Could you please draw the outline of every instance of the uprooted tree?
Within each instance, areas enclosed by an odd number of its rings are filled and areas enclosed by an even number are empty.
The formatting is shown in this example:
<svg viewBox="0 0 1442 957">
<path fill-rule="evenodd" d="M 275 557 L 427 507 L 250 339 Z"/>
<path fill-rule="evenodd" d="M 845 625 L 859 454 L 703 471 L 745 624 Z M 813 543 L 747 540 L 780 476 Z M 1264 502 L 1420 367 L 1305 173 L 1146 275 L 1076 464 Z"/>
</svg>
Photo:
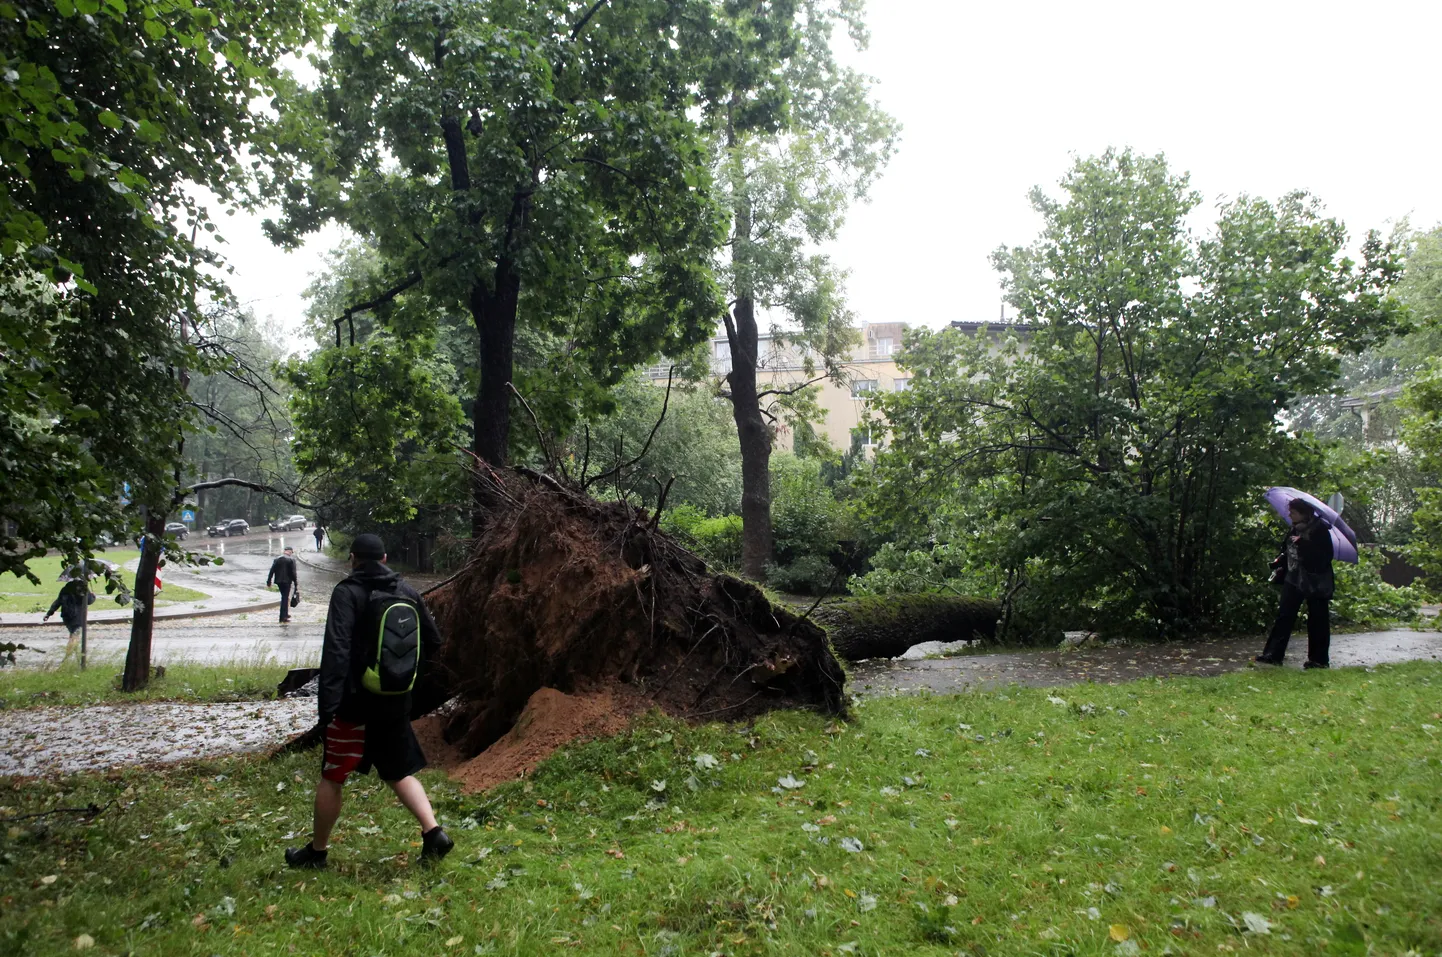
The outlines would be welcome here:
<svg viewBox="0 0 1442 957">
<path fill-rule="evenodd" d="M 548 475 L 522 470 L 493 470 L 481 464 L 476 469 L 477 498 L 488 504 L 491 517 L 465 568 L 426 598 L 445 638 L 441 676 L 444 692 L 417 701 L 421 711 L 454 694 L 462 705 L 449 716 L 446 735 L 467 754 L 478 754 L 508 731 L 532 694 L 545 686 L 569 693 L 607 691 L 619 699 L 684 718 L 738 719 L 779 707 L 805 707 L 835 713 L 845 711 L 844 676 L 819 625 L 771 603 L 754 584 L 716 573 L 658 529 L 654 515 L 621 502 L 598 502 Z"/>
</svg>

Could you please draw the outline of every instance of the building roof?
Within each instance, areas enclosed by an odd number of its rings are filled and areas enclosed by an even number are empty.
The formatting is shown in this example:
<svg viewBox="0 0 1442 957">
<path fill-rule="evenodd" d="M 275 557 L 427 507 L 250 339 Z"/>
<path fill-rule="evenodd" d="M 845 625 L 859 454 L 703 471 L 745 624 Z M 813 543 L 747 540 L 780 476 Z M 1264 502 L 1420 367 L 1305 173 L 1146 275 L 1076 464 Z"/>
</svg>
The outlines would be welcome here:
<svg viewBox="0 0 1442 957">
<path fill-rule="evenodd" d="M 1030 333 L 1033 329 L 1032 325 L 1007 321 L 974 322 L 970 321 L 952 321 L 948 327 L 974 335 L 983 330 L 998 333 L 1005 331 L 1011 331 L 1021 334 Z"/>
</svg>

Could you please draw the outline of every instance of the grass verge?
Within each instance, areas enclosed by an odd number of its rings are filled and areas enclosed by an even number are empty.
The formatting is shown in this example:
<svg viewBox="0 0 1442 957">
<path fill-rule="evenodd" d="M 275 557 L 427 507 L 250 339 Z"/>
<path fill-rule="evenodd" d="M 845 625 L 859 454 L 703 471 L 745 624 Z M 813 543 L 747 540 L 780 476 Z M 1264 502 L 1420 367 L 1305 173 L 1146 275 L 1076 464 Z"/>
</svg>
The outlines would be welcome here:
<svg viewBox="0 0 1442 957">
<path fill-rule="evenodd" d="M 292 666 L 269 661 L 240 660 L 224 664 L 167 663 L 164 677 L 154 678 L 145 690 L 133 694 L 118 691 L 116 678 L 124 662 L 116 661 L 91 662 L 86 671 L 80 671 L 75 663 L 49 668 L 7 668 L 0 671 L 0 709 L 55 706 L 81 706 L 149 701 L 221 702 L 274 698 L 277 685 Z"/>
<path fill-rule="evenodd" d="M 1274 670 L 1223 677 L 866 701 L 849 722 L 784 713 L 747 725 L 686 726 L 652 717 L 619 738 L 571 747 L 542 766 L 532 779 L 469 798 L 433 771 L 423 777 L 459 846 L 438 871 L 420 870 L 415 825 L 374 778 L 352 783 L 327 873 L 286 871 L 279 851 L 307 838 L 315 754 L 2 786 L 6 912 L 0 942 L 18 953 L 60 953 L 94 942 L 94 954 L 757 954 L 874 955 L 1395 954 L 1442 954 L 1441 666 L 1410 665 L 1319 673 Z M 70 813 L 18 820 L 18 816 L 93 803 L 106 809 L 92 820 Z"/>
<path fill-rule="evenodd" d="M 41 584 L 37 585 L 22 577 L 12 574 L 0 575 L 0 613 L 45 613 L 62 587 L 57 581 L 62 569 L 61 556 L 47 556 L 29 562 L 31 570 L 41 579 Z M 156 603 L 160 607 L 180 602 L 199 601 L 209 598 L 208 594 L 170 581 L 169 577 L 178 577 L 185 572 L 171 569 L 169 573 L 162 571 L 163 588 Z M 122 565 L 136 559 L 139 553 L 134 549 L 120 549 L 101 553 L 98 557 Z M 112 610 L 117 607 L 110 596 L 106 595 L 101 582 L 94 586 L 97 597 L 91 610 Z M 133 573 L 123 570 L 119 573 L 128 586 L 133 586 Z"/>
</svg>

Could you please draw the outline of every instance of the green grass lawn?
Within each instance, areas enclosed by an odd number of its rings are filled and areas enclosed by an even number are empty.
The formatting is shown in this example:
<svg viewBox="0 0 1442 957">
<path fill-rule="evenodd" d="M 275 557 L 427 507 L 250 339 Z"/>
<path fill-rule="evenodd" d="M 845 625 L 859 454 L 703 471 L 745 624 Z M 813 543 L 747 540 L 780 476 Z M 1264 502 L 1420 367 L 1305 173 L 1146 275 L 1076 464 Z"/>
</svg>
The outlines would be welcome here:
<svg viewBox="0 0 1442 957">
<path fill-rule="evenodd" d="M 11 574 L 0 575 L 0 613 L 46 612 L 62 587 L 57 580 L 62 570 L 63 562 L 61 556 L 48 556 L 30 562 L 30 569 L 40 578 L 41 584 L 36 585 L 25 578 Z M 162 570 L 163 588 L 156 607 L 162 607 L 180 602 L 200 601 L 210 597 L 206 593 L 170 582 L 167 570 Z M 134 549 L 118 549 L 104 552 L 99 556 L 120 566 L 137 559 L 139 552 Z M 117 607 L 112 597 L 105 594 L 103 581 L 97 581 L 93 588 L 97 596 L 91 610 L 111 610 Z M 123 570 L 119 573 L 128 586 L 133 586 L 133 573 Z"/>
<path fill-rule="evenodd" d="M 291 666 L 261 661 L 241 660 L 221 665 L 204 665 L 183 663 L 167 664 L 165 677 L 154 678 L 146 689 L 137 693 L 122 693 L 115 686 L 115 675 L 122 669 L 119 661 L 93 662 L 87 670 L 81 672 L 73 661 L 64 667 L 36 668 L 7 668 L 0 671 L 0 708 L 8 709 L 62 705 L 77 706 L 124 703 L 138 701 L 181 701 L 186 702 L 255 700 L 273 698 L 277 686 Z"/>
<path fill-rule="evenodd" d="M 1442 952 L 1442 666 L 1418 663 L 1367 671 L 1266 671 L 1223 677 L 867 701 L 845 722 L 807 714 L 777 714 L 748 726 L 711 724 L 697 729 L 652 717 L 624 737 L 572 747 L 542 766 L 531 780 L 470 797 L 434 771 L 423 776 L 458 848 L 438 871 L 417 867 L 418 833 L 386 789 L 372 778 L 352 783 L 327 873 L 285 870 L 280 849 L 307 839 L 316 754 L 0 786 L 5 816 L 2 941 L 16 954 L 62 954 L 93 941 L 95 954 L 200 955 L 544 954 L 713 955 L 1092 955 L 1169 954 L 1426 955 Z M 71 813 L 16 821 L 15 816 L 92 803 L 105 807 L 91 822 Z"/>
</svg>

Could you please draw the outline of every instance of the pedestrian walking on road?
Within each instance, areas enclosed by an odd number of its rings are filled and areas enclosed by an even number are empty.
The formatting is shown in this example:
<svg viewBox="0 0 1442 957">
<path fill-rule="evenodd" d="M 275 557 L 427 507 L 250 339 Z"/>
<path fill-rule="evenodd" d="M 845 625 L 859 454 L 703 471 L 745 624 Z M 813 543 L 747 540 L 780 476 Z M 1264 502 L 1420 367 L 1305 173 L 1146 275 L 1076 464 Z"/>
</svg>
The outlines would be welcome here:
<svg viewBox="0 0 1442 957">
<path fill-rule="evenodd" d="M 293 547 L 286 545 L 282 555 L 274 560 L 267 578 L 266 587 L 271 587 L 272 581 L 278 587 L 280 595 L 279 623 L 286 623 L 290 620 L 291 594 L 293 588 L 298 597 L 298 581 L 297 568 Z"/>
<path fill-rule="evenodd" d="M 316 544 L 316 551 L 319 552 L 322 550 L 322 545 L 326 532 L 323 526 L 317 521 L 313 533 Z"/>
<path fill-rule="evenodd" d="M 68 661 L 76 651 L 79 641 L 87 606 L 95 601 L 95 595 L 89 589 L 88 584 L 82 577 L 65 583 L 44 617 L 43 621 L 48 621 L 58 609 L 69 636 L 62 664 Z"/>
<path fill-rule="evenodd" d="M 1287 504 L 1292 527 L 1284 540 L 1282 554 L 1272 563 L 1282 582 L 1282 590 L 1278 614 L 1262 654 L 1255 659 L 1258 663 L 1278 665 L 1282 663 L 1299 610 L 1305 602 L 1307 609 L 1308 656 L 1303 668 L 1328 668 L 1330 637 L 1329 603 L 1335 588 L 1332 567 L 1334 548 L 1330 529 L 1307 501 L 1297 498 Z"/>
<path fill-rule="evenodd" d="M 341 811 L 344 784 L 351 773 L 368 774 L 372 766 L 417 820 L 422 832 L 421 862 L 437 862 L 451 850 L 454 842 L 438 824 L 424 789 L 415 776 L 427 763 L 411 726 L 411 693 L 425 669 L 435 662 L 440 643 L 439 632 L 419 593 L 385 565 L 386 554 L 382 539 L 371 533 L 355 537 L 349 554 L 353 573 L 334 588 L 329 605 L 320 670 L 318 697 L 319 721 L 325 730 L 321 776 L 316 789 L 313 836 L 310 844 L 285 850 L 286 864 L 298 868 L 325 868 L 329 839 Z"/>
</svg>

